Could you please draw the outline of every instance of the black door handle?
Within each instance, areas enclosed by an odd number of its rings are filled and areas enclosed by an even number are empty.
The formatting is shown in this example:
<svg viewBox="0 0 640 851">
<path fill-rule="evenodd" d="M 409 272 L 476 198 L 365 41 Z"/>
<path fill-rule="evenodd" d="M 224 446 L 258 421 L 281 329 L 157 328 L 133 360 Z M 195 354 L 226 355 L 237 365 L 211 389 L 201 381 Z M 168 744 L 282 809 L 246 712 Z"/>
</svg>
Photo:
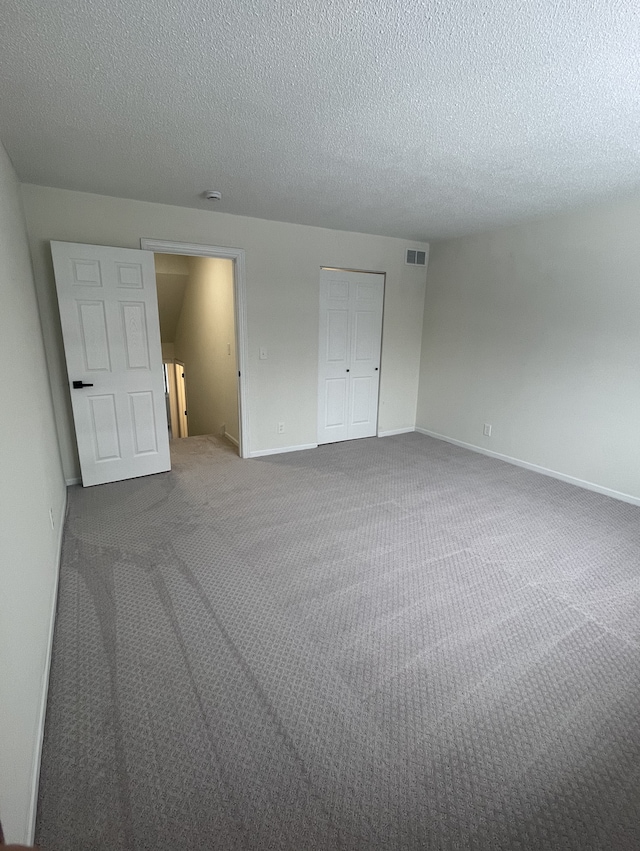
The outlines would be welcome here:
<svg viewBox="0 0 640 851">
<path fill-rule="evenodd" d="M 90 387 L 95 386 L 91 383 L 83 383 L 82 381 L 78 380 L 74 380 L 72 383 L 73 388 L 76 389 L 80 389 L 84 387 Z"/>
</svg>

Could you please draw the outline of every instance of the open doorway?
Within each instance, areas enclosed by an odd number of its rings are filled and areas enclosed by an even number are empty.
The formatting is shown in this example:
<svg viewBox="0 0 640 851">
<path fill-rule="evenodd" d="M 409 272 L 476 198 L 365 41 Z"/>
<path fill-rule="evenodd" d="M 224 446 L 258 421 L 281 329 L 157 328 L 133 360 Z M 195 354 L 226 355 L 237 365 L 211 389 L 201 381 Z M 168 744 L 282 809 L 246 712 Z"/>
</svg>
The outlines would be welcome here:
<svg viewBox="0 0 640 851">
<path fill-rule="evenodd" d="M 168 428 L 172 439 L 198 435 L 210 435 L 222 440 L 242 455 L 241 375 L 239 351 L 238 314 L 243 312 L 237 298 L 238 284 L 237 257 L 222 257 L 211 254 L 214 249 L 197 246 L 177 246 L 190 249 L 188 253 L 169 253 L 157 250 L 157 245 L 144 240 L 142 247 L 154 251 L 162 352 L 164 365 Z"/>
</svg>

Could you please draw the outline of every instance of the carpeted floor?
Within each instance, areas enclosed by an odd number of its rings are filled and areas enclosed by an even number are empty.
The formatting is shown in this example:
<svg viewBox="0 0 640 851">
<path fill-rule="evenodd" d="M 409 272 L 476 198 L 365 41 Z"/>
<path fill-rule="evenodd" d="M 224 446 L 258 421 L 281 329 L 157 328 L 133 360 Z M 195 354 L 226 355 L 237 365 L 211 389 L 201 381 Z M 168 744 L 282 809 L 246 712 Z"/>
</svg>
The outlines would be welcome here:
<svg viewBox="0 0 640 851">
<path fill-rule="evenodd" d="M 70 492 L 40 791 L 37 839 L 47 850 L 66 851 L 281 849 L 289 851 L 460 849 L 515 851 L 522 849 L 640 849 L 640 509 L 419 435 L 340 443 L 301 453 L 242 461 L 223 443 L 207 437 L 174 442 L 172 473 Z"/>
</svg>

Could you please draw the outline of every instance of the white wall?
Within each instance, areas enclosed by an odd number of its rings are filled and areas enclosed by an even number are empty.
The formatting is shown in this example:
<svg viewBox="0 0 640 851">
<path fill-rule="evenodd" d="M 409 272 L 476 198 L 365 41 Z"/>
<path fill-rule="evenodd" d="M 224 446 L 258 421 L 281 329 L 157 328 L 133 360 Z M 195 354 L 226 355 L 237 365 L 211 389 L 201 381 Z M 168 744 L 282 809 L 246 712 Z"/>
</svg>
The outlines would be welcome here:
<svg viewBox="0 0 640 851">
<path fill-rule="evenodd" d="M 78 476 L 53 277 L 48 244 L 51 239 L 138 248 L 141 237 L 238 247 L 246 250 L 247 299 L 249 350 L 246 379 L 248 384 L 249 446 L 250 451 L 316 443 L 319 272 L 322 265 L 387 272 L 381 374 L 379 427 L 382 431 L 414 427 L 415 420 L 426 270 L 404 266 L 404 240 L 309 227 L 29 185 L 22 188 L 42 313 L 44 338 L 51 370 L 54 400 L 66 477 Z M 268 348 L 268 360 L 258 360 L 259 347 Z M 285 434 L 277 434 L 277 422 L 285 422 Z"/>
<path fill-rule="evenodd" d="M 0 144 L 0 359 L 3 364 L 3 403 L 0 407 L 0 583 L 0 815 L 8 841 L 27 842 L 31 840 L 47 675 L 58 566 L 58 550 L 66 496 L 60 460 L 19 188 L 9 159 Z M 49 514 L 51 509 L 55 527 L 52 531 Z"/>
<path fill-rule="evenodd" d="M 234 269 L 232 260 L 209 257 L 192 257 L 190 261 L 190 274 L 185 290 L 174 342 L 175 358 L 185 366 L 189 435 L 212 434 L 219 435 L 225 432 L 238 441 L 239 437 L 238 416 L 237 370 L 234 307 Z"/>
<path fill-rule="evenodd" d="M 428 273 L 417 424 L 426 430 L 525 461 L 614 491 L 640 498 L 640 197 L 432 246 Z M 493 425 L 492 438 L 483 437 L 483 423 Z"/>
</svg>

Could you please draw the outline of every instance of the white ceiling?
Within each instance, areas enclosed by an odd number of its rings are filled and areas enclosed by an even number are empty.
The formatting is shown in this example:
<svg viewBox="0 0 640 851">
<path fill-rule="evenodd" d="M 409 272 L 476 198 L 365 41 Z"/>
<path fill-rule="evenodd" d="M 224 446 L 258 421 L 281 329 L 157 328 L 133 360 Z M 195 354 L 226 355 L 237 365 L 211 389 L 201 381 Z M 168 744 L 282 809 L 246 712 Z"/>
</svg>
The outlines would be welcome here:
<svg viewBox="0 0 640 851">
<path fill-rule="evenodd" d="M 239 214 L 417 239 L 436 238 L 466 232 L 640 188 L 640 4 L 633 0 L 246 0 L 2 0 L 0 135 L 22 181 L 193 207 L 213 208 L 198 196 L 206 188 L 220 189 L 225 197 L 213 209 Z"/>
</svg>

